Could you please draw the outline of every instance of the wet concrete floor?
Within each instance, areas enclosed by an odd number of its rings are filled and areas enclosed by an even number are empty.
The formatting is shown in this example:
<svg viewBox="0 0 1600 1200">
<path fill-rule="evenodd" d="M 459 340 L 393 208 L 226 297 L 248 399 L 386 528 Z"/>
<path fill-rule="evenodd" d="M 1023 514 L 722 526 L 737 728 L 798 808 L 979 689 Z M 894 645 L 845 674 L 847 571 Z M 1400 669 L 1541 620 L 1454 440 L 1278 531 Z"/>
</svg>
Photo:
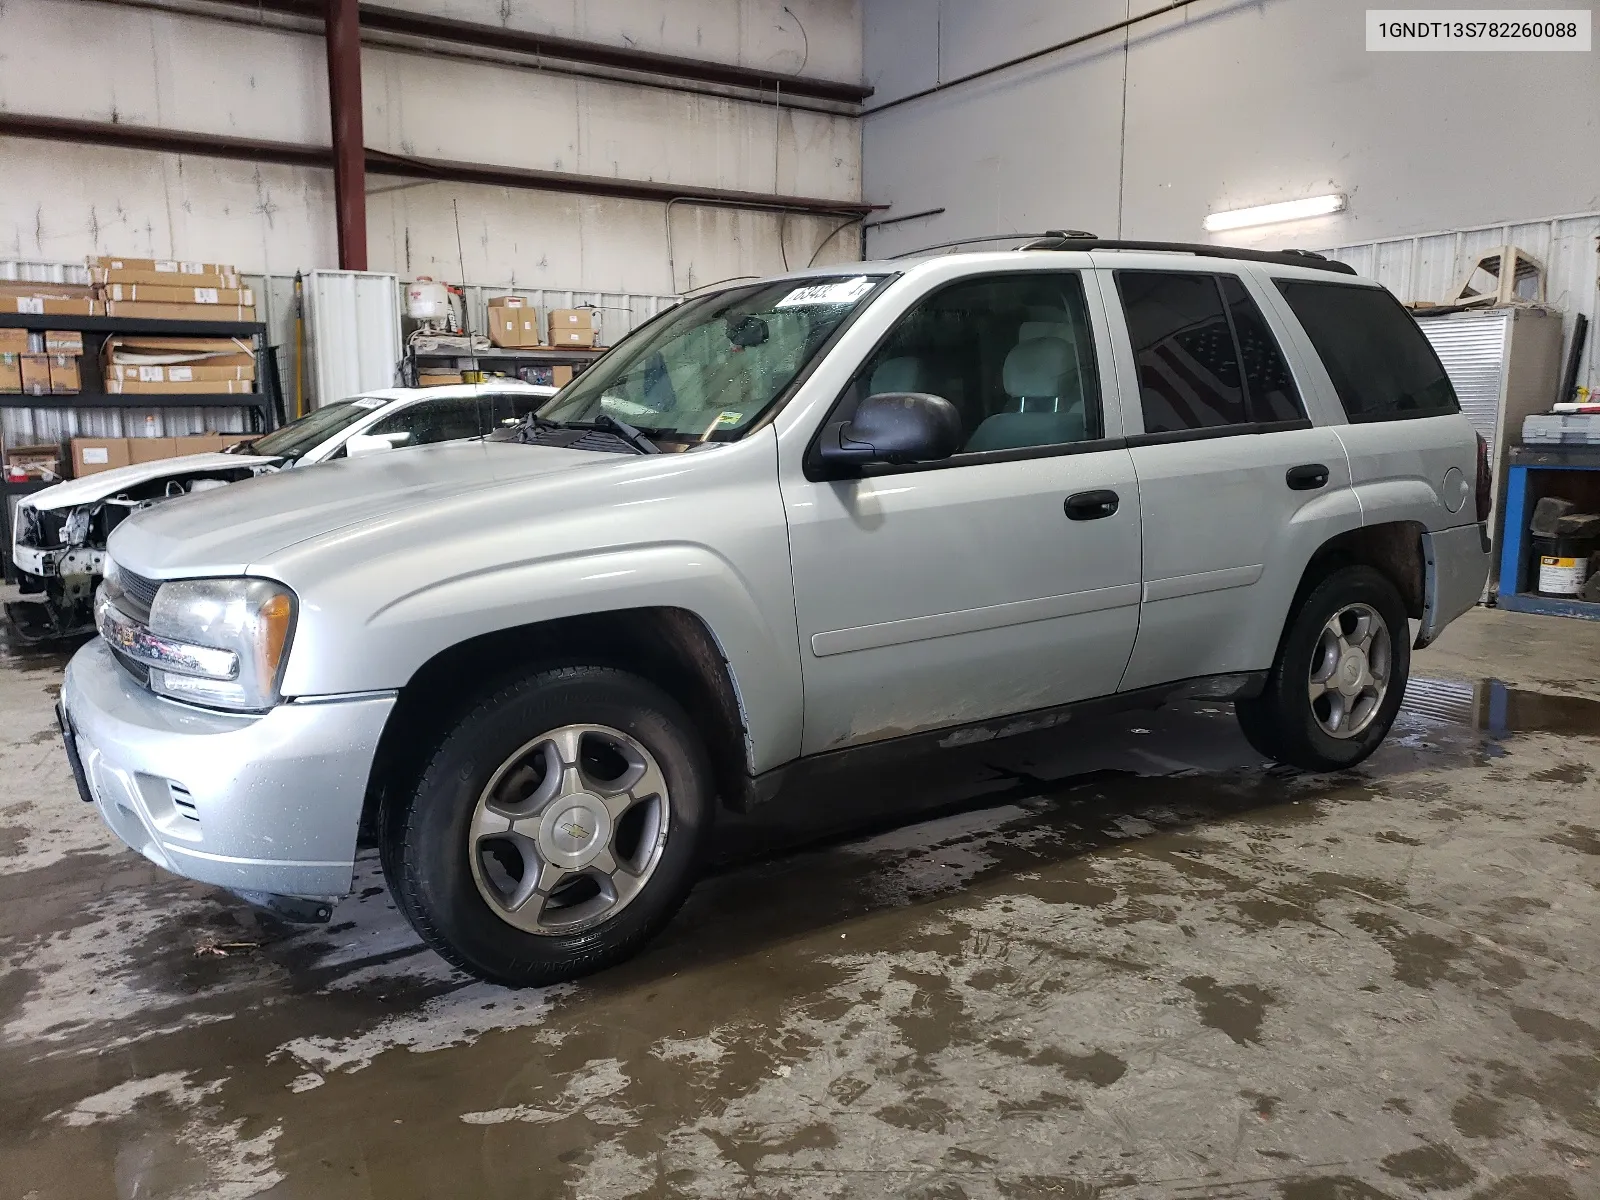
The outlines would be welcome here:
<svg viewBox="0 0 1600 1200">
<path fill-rule="evenodd" d="M 978 747 L 885 777 L 840 782 L 808 811 L 728 823 L 714 868 L 664 937 L 632 964 L 575 985 L 518 994 L 463 979 L 422 948 L 393 910 L 371 858 L 329 927 L 277 926 L 221 893 L 174 879 L 111 844 L 75 796 L 51 720 L 59 658 L 0 654 L 0 1200 L 120 1197 L 974 1197 L 1570 1200 L 1600 1197 L 1600 752 L 1600 626 L 1478 611 L 1413 661 L 1419 679 L 1390 742 L 1358 771 L 1316 778 L 1268 767 L 1248 750 L 1224 706 L 1191 703 Z"/>
</svg>

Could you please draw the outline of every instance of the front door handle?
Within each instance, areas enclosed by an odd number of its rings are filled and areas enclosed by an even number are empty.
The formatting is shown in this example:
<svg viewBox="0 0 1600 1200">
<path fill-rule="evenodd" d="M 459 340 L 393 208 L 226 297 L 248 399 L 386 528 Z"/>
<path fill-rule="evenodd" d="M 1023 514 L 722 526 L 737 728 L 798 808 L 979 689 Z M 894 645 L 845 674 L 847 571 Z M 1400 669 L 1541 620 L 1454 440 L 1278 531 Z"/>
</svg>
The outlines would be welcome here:
<svg viewBox="0 0 1600 1200">
<path fill-rule="evenodd" d="M 1118 510 L 1119 498 L 1116 492 L 1104 489 L 1078 493 L 1068 497 L 1064 503 L 1064 511 L 1069 520 L 1079 521 L 1098 519 L 1111 516 Z"/>
<path fill-rule="evenodd" d="M 1286 471 L 1286 483 L 1291 490 L 1316 490 L 1326 485 L 1329 478 L 1329 470 L 1326 465 L 1318 463 L 1293 466 Z"/>
</svg>

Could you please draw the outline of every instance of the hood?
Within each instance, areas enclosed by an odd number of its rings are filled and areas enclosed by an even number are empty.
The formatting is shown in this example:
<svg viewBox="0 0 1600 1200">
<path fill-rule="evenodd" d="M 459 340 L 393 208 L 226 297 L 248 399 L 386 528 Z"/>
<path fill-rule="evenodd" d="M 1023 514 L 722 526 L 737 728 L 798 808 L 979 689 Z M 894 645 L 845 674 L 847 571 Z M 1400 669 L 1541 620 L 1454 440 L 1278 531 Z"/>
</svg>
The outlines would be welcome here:
<svg viewBox="0 0 1600 1200">
<path fill-rule="evenodd" d="M 597 471 L 635 460 L 634 456 L 495 442 L 467 441 L 396 450 L 267 474 L 222 488 L 176 498 L 134 514 L 116 528 L 107 545 L 113 557 L 139 573 L 158 578 L 183 575 L 243 573 L 253 564 L 291 545 L 420 506 L 437 506 L 455 497 L 506 483 L 564 471 Z"/>
<path fill-rule="evenodd" d="M 181 479 L 214 471 L 241 468 L 258 470 L 281 463 L 282 458 L 213 452 L 158 460 L 109 470 L 54 485 L 29 496 L 26 502 L 36 509 L 59 510 L 96 502 L 130 488 L 161 479 Z"/>
</svg>

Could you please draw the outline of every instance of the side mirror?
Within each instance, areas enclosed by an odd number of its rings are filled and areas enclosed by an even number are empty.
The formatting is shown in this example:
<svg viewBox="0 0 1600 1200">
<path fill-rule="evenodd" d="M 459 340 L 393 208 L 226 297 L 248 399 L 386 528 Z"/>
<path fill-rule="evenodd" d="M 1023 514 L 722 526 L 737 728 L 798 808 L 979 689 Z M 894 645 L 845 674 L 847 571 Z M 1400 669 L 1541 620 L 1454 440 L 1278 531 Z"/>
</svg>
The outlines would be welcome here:
<svg viewBox="0 0 1600 1200">
<path fill-rule="evenodd" d="M 870 394 L 859 403 L 852 420 L 829 423 L 822 432 L 818 449 L 820 461 L 829 468 L 853 467 L 871 463 L 906 464 L 941 460 L 950 457 L 960 446 L 962 431 L 960 416 L 949 401 L 933 394 L 908 392 Z"/>
<path fill-rule="evenodd" d="M 375 435 L 355 434 L 346 440 L 345 449 L 348 457 L 355 457 L 393 449 L 395 445 L 409 440 L 409 433 Z"/>
</svg>

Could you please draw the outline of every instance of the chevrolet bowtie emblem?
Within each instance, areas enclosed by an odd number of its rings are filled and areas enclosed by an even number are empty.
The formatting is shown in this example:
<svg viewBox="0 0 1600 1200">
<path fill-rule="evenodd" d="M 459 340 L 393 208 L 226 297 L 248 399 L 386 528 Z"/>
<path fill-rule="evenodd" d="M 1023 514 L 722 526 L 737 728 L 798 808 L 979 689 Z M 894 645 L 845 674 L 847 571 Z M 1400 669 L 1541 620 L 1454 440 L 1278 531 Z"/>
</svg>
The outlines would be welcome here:
<svg viewBox="0 0 1600 1200">
<path fill-rule="evenodd" d="M 580 841 L 587 839 L 589 835 L 589 831 L 576 823 L 572 822 L 562 826 L 563 831 L 575 839 Z"/>
</svg>

